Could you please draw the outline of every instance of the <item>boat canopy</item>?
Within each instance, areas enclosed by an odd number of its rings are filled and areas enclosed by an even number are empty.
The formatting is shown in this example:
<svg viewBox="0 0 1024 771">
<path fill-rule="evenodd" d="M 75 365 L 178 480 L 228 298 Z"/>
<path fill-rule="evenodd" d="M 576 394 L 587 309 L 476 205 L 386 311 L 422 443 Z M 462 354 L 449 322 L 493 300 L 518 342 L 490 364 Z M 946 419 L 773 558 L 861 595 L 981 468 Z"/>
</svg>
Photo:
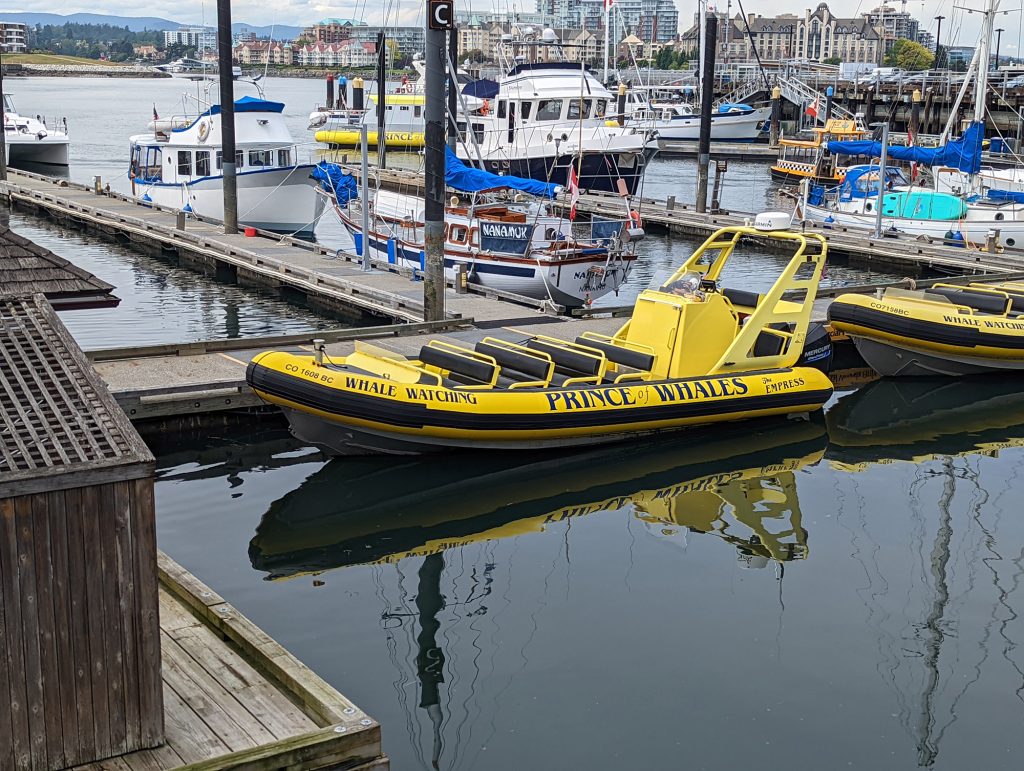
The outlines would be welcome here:
<svg viewBox="0 0 1024 771">
<path fill-rule="evenodd" d="M 888 158 L 898 161 L 910 162 L 933 166 L 944 166 L 953 167 L 970 174 L 977 174 L 981 167 L 982 144 L 984 136 L 984 124 L 978 120 L 971 123 L 961 137 L 942 146 L 931 148 L 915 146 L 888 146 L 887 151 Z M 882 146 L 880 142 L 868 140 L 852 140 L 850 141 L 828 141 L 827 146 L 829 152 L 838 155 L 880 157 Z"/>
<path fill-rule="evenodd" d="M 242 97 L 234 102 L 234 109 L 236 113 L 255 112 L 263 112 L 282 113 L 285 106 L 283 103 L 270 101 L 253 97 L 247 95 Z M 218 104 L 212 106 L 204 115 L 215 115 L 221 113 L 221 106 Z"/>
<path fill-rule="evenodd" d="M 993 201 L 999 201 L 1015 203 L 1024 203 L 1024 192 L 993 189 L 985 191 L 985 197 Z"/>
<path fill-rule="evenodd" d="M 482 99 L 491 99 L 496 97 L 499 93 L 500 87 L 496 81 L 487 79 L 482 79 L 466 84 L 462 90 L 462 94 L 468 96 L 473 96 Z"/>
<path fill-rule="evenodd" d="M 855 199 L 862 199 L 877 196 L 878 192 L 880 167 L 876 165 L 859 165 L 847 169 L 840 190 L 839 201 L 849 201 Z M 900 169 L 893 167 L 886 167 L 886 187 L 891 187 L 907 185 L 907 180 Z"/>
<path fill-rule="evenodd" d="M 505 175 L 500 175 L 467 166 L 451 149 L 446 147 L 446 157 L 445 180 L 447 186 L 463 192 L 479 192 L 504 189 L 519 190 L 539 197 L 554 198 L 560 190 L 560 186 L 531 179 Z"/>
</svg>

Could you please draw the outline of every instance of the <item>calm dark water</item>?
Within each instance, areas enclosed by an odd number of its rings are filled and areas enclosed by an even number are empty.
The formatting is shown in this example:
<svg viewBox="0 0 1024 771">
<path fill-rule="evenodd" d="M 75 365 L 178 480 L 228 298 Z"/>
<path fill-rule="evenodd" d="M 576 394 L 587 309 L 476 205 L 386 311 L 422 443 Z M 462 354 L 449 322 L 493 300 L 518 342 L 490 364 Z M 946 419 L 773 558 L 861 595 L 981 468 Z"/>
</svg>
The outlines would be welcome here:
<svg viewBox="0 0 1024 771">
<path fill-rule="evenodd" d="M 740 425 L 672 440 L 561 455 L 463 455 L 434 459 L 325 459 L 271 431 L 216 447 L 183 447 L 161 458 L 157 492 L 159 544 L 379 720 L 394 768 L 489 769 L 556 768 L 1019 769 L 1024 671 L 1019 586 L 1024 573 L 1024 532 L 1015 485 L 1024 465 L 1024 401 L 1017 381 L 880 381 L 834 399 L 823 421 Z"/>
</svg>

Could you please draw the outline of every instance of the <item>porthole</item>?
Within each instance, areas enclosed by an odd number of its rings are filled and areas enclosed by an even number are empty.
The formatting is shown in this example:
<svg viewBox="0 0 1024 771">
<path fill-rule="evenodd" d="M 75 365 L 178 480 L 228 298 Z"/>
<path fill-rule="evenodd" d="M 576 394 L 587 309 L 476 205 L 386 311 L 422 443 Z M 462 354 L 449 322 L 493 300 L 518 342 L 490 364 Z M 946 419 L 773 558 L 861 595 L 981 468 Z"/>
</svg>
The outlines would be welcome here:
<svg viewBox="0 0 1024 771">
<path fill-rule="evenodd" d="M 995 220 L 1000 221 L 1004 219 L 1004 214 L 1000 212 L 995 214 Z"/>
<path fill-rule="evenodd" d="M 1007 238 L 1005 243 L 1009 246 L 1015 246 L 1015 239 L 1013 238 Z"/>
</svg>

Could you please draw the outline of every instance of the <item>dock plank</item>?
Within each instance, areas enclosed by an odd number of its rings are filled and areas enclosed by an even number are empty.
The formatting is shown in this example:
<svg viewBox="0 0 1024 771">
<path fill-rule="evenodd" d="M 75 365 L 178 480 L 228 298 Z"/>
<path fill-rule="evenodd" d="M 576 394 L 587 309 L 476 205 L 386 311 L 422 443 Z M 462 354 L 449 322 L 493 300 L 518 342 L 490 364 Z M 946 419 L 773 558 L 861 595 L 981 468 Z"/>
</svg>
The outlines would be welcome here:
<svg viewBox="0 0 1024 771">
<path fill-rule="evenodd" d="M 189 704 L 165 682 L 163 692 L 165 711 L 165 726 L 167 742 L 173 747 L 184 763 L 192 763 L 230 753 L 230 749 L 202 720 Z"/>
</svg>

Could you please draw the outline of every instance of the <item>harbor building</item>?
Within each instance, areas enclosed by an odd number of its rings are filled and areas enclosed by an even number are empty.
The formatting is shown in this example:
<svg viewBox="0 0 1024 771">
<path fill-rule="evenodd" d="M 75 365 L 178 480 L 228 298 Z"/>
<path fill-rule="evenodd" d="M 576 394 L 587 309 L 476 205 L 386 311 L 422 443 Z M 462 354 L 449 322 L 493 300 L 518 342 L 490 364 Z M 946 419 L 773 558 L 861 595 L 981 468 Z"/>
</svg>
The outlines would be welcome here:
<svg viewBox="0 0 1024 771">
<path fill-rule="evenodd" d="M 663 42 L 671 42 L 677 39 L 679 32 L 679 13 L 674 0 L 616 0 L 611 9 L 611 22 L 615 39 L 621 39 L 632 33 L 644 41 Z M 580 0 L 579 18 L 579 24 L 583 29 L 591 31 L 604 30 L 604 0 Z"/>
<path fill-rule="evenodd" d="M 0 49 L 6 53 L 22 53 L 27 51 L 27 27 L 24 23 L 10 22 L 0 23 Z"/>
<path fill-rule="evenodd" d="M 195 48 L 200 51 L 207 50 L 217 50 L 217 32 L 215 27 L 193 26 L 182 26 L 175 30 L 164 30 L 164 47 L 178 44 Z"/>
<path fill-rule="evenodd" d="M 306 41 L 312 43 L 334 44 L 348 41 L 352 36 L 352 29 L 368 26 L 363 21 L 333 17 L 324 19 L 303 29 L 300 37 Z"/>
</svg>

